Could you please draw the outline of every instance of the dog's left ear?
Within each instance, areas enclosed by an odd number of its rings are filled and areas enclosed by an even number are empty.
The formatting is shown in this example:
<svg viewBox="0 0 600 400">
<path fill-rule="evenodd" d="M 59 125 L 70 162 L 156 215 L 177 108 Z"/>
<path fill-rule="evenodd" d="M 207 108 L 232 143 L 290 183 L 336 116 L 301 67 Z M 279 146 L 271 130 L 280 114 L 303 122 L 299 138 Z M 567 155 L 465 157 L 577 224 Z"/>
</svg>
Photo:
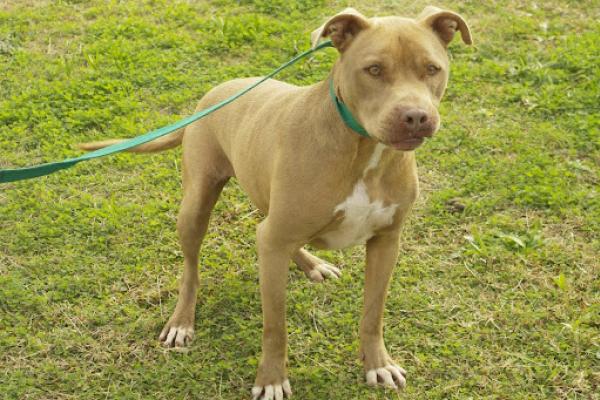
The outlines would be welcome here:
<svg viewBox="0 0 600 400">
<path fill-rule="evenodd" d="M 470 30 L 466 22 L 459 14 L 432 6 L 427 6 L 421 13 L 417 19 L 419 23 L 432 29 L 440 39 L 443 45 L 446 46 L 451 42 L 457 30 L 460 31 L 462 39 L 464 43 L 469 45 L 473 44 Z"/>
<path fill-rule="evenodd" d="M 329 36 L 335 48 L 341 52 L 345 51 L 358 33 L 370 25 L 367 18 L 351 7 L 346 9 L 329 19 L 326 23 L 316 30 L 311 33 L 311 42 L 313 49 L 318 43 L 322 39 Z"/>
</svg>

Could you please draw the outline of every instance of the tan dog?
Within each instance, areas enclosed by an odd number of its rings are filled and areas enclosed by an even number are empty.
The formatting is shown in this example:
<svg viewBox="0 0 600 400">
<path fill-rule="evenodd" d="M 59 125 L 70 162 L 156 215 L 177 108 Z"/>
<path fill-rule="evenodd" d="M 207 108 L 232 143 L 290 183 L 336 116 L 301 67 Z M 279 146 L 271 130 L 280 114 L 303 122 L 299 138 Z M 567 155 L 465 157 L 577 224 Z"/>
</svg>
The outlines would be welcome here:
<svg viewBox="0 0 600 400">
<path fill-rule="evenodd" d="M 367 18 L 350 8 L 330 19 L 312 35 L 313 45 L 323 38 L 330 38 L 341 55 L 327 80 L 307 87 L 298 87 L 271 79 L 221 110 L 189 126 L 185 130 L 134 149 L 141 152 L 163 150 L 183 143 L 183 178 L 184 194 L 177 225 L 185 260 L 185 267 L 175 310 L 159 337 L 167 346 L 185 346 L 192 337 L 198 281 L 197 268 L 199 248 L 207 228 L 210 213 L 225 183 L 234 176 L 266 218 L 256 227 L 263 319 L 262 354 L 253 392 L 254 399 L 280 399 L 291 394 L 286 368 L 287 342 L 285 315 L 286 287 L 289 263 L 292 259 L 314 282 L 339 275 L 340 271 L 302 248 L 306 245 L 338 249 L 366 243 L 367 249 L 364 308 L 360 329 L 361 355 L 368 385 L 405 386 L 405 371 L 394 363 L 384 346 L 382 318 L 389 280 L 398 257 L 400 228 L 418 194 L 418 182 L 414 150 L 439 128 L 438 106 L 447 84 L 449 64 L 446 48 L 458 30 L 466 44 L 472 43 L 469 28 L 460 15 L 428 6 L 416 20 L 397 17 Z M 230 81 L 215 88 L 200 100 L 198 110 L 212 105 L 254 82 L 255 78 Z M 329 94 L 330 78 L 340 99 L 371 136 L 366 139 L 350 129 L 341 118 Z M 106 146 L 114 140 L 81 145 L 89 150 Z"/>
</svg>

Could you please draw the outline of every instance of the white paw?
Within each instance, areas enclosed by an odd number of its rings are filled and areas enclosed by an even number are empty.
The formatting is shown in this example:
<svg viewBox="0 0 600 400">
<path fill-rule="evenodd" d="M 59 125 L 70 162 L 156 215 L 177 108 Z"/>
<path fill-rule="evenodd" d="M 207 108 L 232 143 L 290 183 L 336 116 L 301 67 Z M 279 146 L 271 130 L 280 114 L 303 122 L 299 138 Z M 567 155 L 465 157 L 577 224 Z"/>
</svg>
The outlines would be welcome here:
<svg viewBox="0 0 600 400">
<path fill-rule="evenodd" d="M 283 400 L 285 395 L 286 398 L 290 398 L 292 394 L 291 387 L 289 382 L 290 381 L 286 379 L 282 384 L 270 385 L 264 387 L 260 386 L 256 386 L 252 388 L 252 392 L 253 400 Z"/>
<path fill-rule="evenodd" d="M 191 342 L 194 333 L 194 329 L 188 327 L 178 326 L 176 327 L 170 327 L 168 330 L 164 329 L 159 337 L 159 340 L 162 341 L 165 346 L 170 347 L 183 347 L 187 345 Z"/>
<path fill-rule="evenodd" d="M 322 282 L 325 278 L 338 279 L 341 275 L 341 270 L 333 265 L 323 263 L 317 265 L 307 274 L 309 278 L 313 281 L 318 282 Z"/>
<path fill-rule="evenodd" d="M 402 368 L 396 365 L 391 364 L 384 367 L 369 370 L 366 374 L 367 385 L 374 386 L 378 384 L 394 389 L 403 388 L 406 386 L 406 371 Z"/>
</svg>

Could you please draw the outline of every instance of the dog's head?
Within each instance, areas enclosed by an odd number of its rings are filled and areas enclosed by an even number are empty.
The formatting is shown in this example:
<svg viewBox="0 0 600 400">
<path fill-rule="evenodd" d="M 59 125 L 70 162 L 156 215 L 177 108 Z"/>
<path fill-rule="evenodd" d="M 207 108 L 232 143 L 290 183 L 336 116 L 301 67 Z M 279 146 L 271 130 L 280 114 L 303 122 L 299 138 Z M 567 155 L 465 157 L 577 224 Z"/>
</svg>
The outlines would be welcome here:
<svg viewBox="0 0 600 400">
<path fill-rule="evenodd" d="M 341 54 L 333 73 L 334 85 L 337 96 L 348 106 L 355 117 L 373 138 L 400 150 L 410 151 L 419 146 L 426 137 L 431 137 L 439 128 L 440 118 L 437 108 L 447 85 L 449 66 L 447 47 L 458 30 L 465 44 L 472 44 L 470 28 L 459 14 L 429 6 L 415 19 L 397 17 L 367 18 L 350 7 L 332 18 L 310 35 L 314 46 L 323 38 L 330 38 L 334 46 Z"/>
</svg>

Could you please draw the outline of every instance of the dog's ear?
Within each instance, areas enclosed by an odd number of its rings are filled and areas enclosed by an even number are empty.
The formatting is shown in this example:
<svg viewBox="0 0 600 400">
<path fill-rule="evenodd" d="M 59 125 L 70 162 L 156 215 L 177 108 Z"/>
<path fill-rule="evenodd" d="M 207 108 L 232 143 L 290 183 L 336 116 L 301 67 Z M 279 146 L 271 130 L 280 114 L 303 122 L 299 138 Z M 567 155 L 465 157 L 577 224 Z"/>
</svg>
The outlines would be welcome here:
<svg viewBox="0 0 600 400">
<path fill-rule="evenodd" d="M 345 51 L 359 32 L 369 26 L 368 19 L 353 8 L 346 8 L 345 10 L 331 18 L 326 23 L 316 30 L 311 33 L 311 43 L 314 48 L 319 42 L 323 38 L 329 37 L 336 48 L 341 52 Z"/>
<path fill-rule="evenodd" d="M 457 30 L 460 31 L 463 42 L 469 45 L 473 44 L 470 30 L 466 22 L 459 14 L 428 5 L 421 13 L 417 19 L 419 23 L 433 29 L 445 47 L 451 42 Z"/>
</svg>

